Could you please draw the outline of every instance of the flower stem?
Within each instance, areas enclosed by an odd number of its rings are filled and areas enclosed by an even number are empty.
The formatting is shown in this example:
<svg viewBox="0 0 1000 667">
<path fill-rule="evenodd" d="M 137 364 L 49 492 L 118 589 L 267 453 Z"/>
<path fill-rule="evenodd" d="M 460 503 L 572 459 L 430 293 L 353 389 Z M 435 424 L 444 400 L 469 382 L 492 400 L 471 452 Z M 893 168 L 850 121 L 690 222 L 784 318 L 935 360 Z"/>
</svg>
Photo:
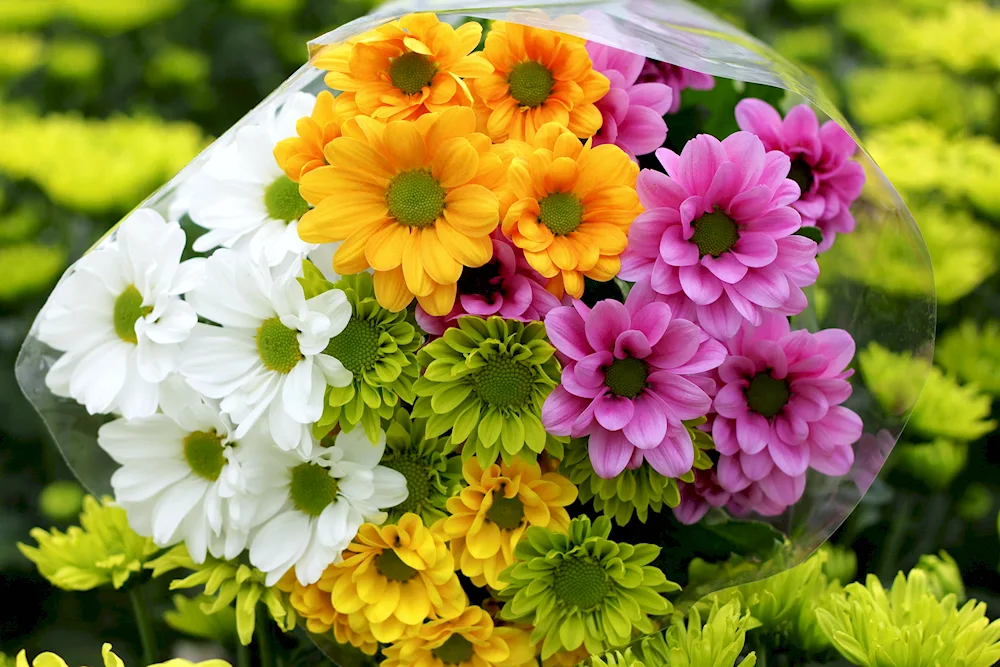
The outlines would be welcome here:
<svg viewBox="0 0 1000 667">
<path fill-rule="evenodd" d="M 896 501 L 895 509 L 890 520 L 889 532 L 886 538 L 877 570 L 877 576 L 884 586 L 890 586 L 898 567 L 898 557 L 912 513 L 913 499 L 909 494 L 900 493 Z"/>
<path fill-rule="evenodd" d="M 756 663 L 757 667 L 767 667 L 767 652 L 765 645 L 763 634 L 759 632 L 753 634 L 755 634 L 753 643 L 754 649 L 757 659 Z"/>
<path fill-rule="evenodd" d="M 251 667 L 251 656 L 249 647 L 244 645 L 237 639 L 236 653 L 237 661 L 237 667 Z"/>
<path fill-rule="evenodd" d="M 254 635 L 257 644 L 260 667 L 275 667 L 274 656 L 271 640 L 270 624 L 267 612 L 265 607 L 262 605 L 257 608 L 257 616 Z"/>
<path fill-rule="evenodd" d="M 139 634 L 142 649 L 143 663 L 147 665 L 155 664 L 156 659 L 156 647 L 151 618 L 142 596 L 140 586 L 133 586 L 128 591 Z"/>
</svg>

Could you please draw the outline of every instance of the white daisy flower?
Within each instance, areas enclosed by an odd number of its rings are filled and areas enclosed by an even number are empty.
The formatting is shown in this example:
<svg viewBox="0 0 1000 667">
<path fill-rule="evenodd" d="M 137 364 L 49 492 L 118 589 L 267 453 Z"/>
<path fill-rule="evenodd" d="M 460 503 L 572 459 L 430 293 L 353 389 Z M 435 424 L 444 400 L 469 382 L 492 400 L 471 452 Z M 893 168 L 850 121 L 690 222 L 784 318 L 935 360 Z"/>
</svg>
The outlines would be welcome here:
<svg viewBox="0 0 1000 667">
<path fill-rule="evenodd" d="M 329 565 L 341 560 L 342 554 L 365 521 L 381 525 L 388 517 L 384 510 L 405 501 L 408 493 L 405 478 L 401 473 L 378 464 L 385 450 L 385 433 L 374 447 L 361 428 L 348 433 L 340 432 L 332 446 L 315 448 L 311 456 L 302 458 L 293 454 L 285 455 L 286 468 L 273 474 L 282 480 L 281 485 L 264 495 L 276 495 L 284 500 L 283 508 L 257 531 L 250 544 L 250 563 L 267 574 L 265 585 L 273 585 L 293 566 L 298 579 L 304 586 L 316 582 Z"/>
<path fill-rule="evenodd" d="M 158 408 L 161 383 L 178 367 L 181 343 L 187 339 L 198 320 L 194 310 L 179 296 L 197 282 L 201 259 L 180 263 L 186 235 L 175 222 L 168 223 L 156 212 L 145 208 L 128 217 L 115 232 L 114 237 L 80 259 L 53 292 L 39 317 L 38 339 L 65 354 L 49 369 L 45 382 L 54 395 L 74 398 L 92 414 L 119 413 L 130 419 L 152 415 Z"/>
<path fill-rule="evenodd" d="M 195 389 L 210 398 L 221 399 L 221 409 L 237 424 L 236 437 L 241 439 L 263 414 L 267 414 L 270 435 L 280 448 L 289 450 L 300 447 L 307 456 L 312 446 L 311 426 L 322 417 L 326 386 L 347 387 L 353 376 L 340 361 L 324 352 L 333 337 L 344 331 L 353 311 L 342 290 L 331 290 L 307 300 L 297 277 L 302 275 L 301 258 L 288 268 L 275 272 L 239 252 L 218 250 L 204 263 L 204 281 L 187 295 L 187 300 L 202 317 L 221 326 L 198 323 L 185 347 L 180 372 Z"/>
</svg>

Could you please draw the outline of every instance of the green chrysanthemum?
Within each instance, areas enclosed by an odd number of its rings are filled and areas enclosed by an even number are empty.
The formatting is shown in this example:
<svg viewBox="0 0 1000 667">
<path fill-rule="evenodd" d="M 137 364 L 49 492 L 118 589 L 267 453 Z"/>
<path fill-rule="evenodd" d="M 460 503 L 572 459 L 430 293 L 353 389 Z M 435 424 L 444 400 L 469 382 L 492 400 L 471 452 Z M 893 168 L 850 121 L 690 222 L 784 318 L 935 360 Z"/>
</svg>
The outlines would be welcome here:
<svg viewBox="0 0 1000 667">
<path fill-rule="evenodd" d="M 713 604 L 703 626 L 701 613 L 697 607 L 692 608 L 686 625 L 683 618 L 677 618 L 665 634 L 652 635 L 640 641 L 637 651 L 647 665 L 668 665 L 676 667 L 754 667 L 757 659 L 754 651 L 742 660 L 738 660 L 744 648 L 747 631 L 760 625 L 748 611 L 742 612 L 739 604 L 734 601 L 722 606 Z"/>
<path fill-rule="evenodd" d="M 536 527 L 528 528 L 515 550 L 516 563 L 505 570 L 499 578 L 509 585 L 498 594 L 506 603 L 501 612 L 501 619 L 532 625 L 532 641 L 542 641 L 542 658 L 546 659 L 559 651 L 574 650 L 583 645 L 592 655 L 627 644 L 635 631 L 648 634 L 655 629 L 648 615 L 663 615 L 671 612 L 672 606 L 660 593 L 680 590 L 680 586 L 667 580 L 662 571 L 650 564 L 659 554 L 660 548 L 650 544 L 633 545 L 609 540 L 611 521 L 601 516 L 592 523 L 585 515 L 572 520 L 567 535 Z"/>
<path fill-rule="evenodd" d="M 624 653 L 620 651 L 611 651 L 600 657 L 592 657 L 586 667 L 646 667 L 646 663 L 635 656 L 630 649 L 626 649 Z"/>
<path fill-rule="evenodd" d="M 534 457 L 545 449 L 559 458 L 562 454 L 562 442 L 546 433 L 540 418 L 543 402 L 559 381 L 561 369 L 554 355 L 555 349 L 546 339 L 544 325 L 539 322 L 523 323 L 491 316 L 488 320 L 474 317 L 462 317 L 457 327 L 447 329 L 442 337 L 426 345 L 419 353 L 418 359 L 425 372 L 413 386 L 418 398 L 413 411 L 414 417 L 427 418 L 427 437 L 438 437 L 451 428 L 450 446 L 455 447 L 465 442 L 463 458 L 476 454 L 483 468 L 493 464 L 501 454 L 506 464 L 525 449 Z"/>
<path fill-rule="evenodd" d="M 405 513 L 418 513 L 427 527 L 448 515 L 445 506 L 447 499 L 460 490 L 462 480 L 462 459 L 457 456 L 448 457 L 445 453 L 445 444 L 442 438 L 426 438 L 426 419 L 411 419 L 406 409 L 398 408 L 386 432 L 386 450 L 380 465 L 399 471 L 406 478 L 408 494 L 406 501 L 389 510 L 389 523 L 393 523 Z"/>
</svg>

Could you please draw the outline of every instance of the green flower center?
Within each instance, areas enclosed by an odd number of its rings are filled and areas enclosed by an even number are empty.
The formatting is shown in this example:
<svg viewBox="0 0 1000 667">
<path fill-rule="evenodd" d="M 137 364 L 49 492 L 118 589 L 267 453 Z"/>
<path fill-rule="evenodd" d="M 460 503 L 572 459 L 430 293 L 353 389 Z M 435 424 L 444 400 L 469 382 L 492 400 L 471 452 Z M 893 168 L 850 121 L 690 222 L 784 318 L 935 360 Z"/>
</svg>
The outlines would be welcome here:
<svg viewBox="0 0 1000 667">
<path fill-rule="evenodd" d="M 538 107 L 547 100 L 553 89 L 555 81 L 549 69 L 537 61 L 526 61 L 514 67 L 508 76 L 508 82 L 511 96 L 523 106 L 528 107 Z"/>
<path fill-rule="evenodd" d="M 785 380 L 776 379 L 765 373 L 760 373 L 753 377 L 746 392 L 747 403 L 750 409 L 768 418 L 774 417 L 786 404 L 790 395 L 788 384 Z"/>
<path fill-rule="evenodd" d="M 388 72 L 392 85 L 404 93 L 410 95 L 418 93 L 425 87 L 430 85 L 437 71 L 437 67 L 426 55 L 410 52 L 395 58 L 390 64 Z"/>
<path fill-rule="evenodd" d="M 494 490 L 492 505 L 486 513 L 486 518 L 491 521 L 503 530 L 514 530 L 519 526 L 524 518 L 524 506 L 522 501 L 516 496 L 509 498 L 504 497 L 500 492 Z"/>
<path fill-rule="evenodd" d="M 575 606 L 584 611 L 595 608 L 603 602 L 609 590 L 609 582 L 607 573 L 603 567 L 588 557 L 568 558 L 554 571 L 554 591 L 557 597 L 567 605 Z"/>
<path fill-rule="evenodd" d="M 398 472 L 404 476 L 408 492 L 407 499 L 394 507 L 395 511 L 402 514 L 411 512 L 420 514 L 430 497 L 432 479 L 434 471 L 413 454 L 383 459 L 381 464 Z"/>
<path fill-rule="evenodd" d="M 391 180 L 386 193 L 386 201 L 389 214 L 401 224 L 412 227 L 425 227 L 434 223 L 443 214 L 446 192 L 427 169 L 416 169 L 399 173 Z"/>
<path fill-rule="evenodd" d="M 802 193 L 805 194 L 812 190 L 814 183 L 814 174 L 812 168 L 803 158 L 799 157 L 792 161 L 790 171 L 788 177 L 799 185 Z"/>
<path fill-rule="evenodd" d="M 185 459 L 193 472 L 203 479 L 213 482 L 219 478 L 225 463 L 223 439 L 215 431 L 199 431 L 191 433 L 184 439 L 183 451 Z"/>
<path fill-rule="evenodd" d="M 416 576 L 417 571 L 402 561 L 393 549 L 387 549 L 375 558 L 375 565 L 377 570 L 388 579 L 401 582 L 405 582 Z"/>
<path fill-rule="evenodd" d="M 344 330 L 330 341 L 324 352 L 340 360 L 344 367 L 356 375 L 369 368 L 377 361 L 379 354 L 379 332 L 374 323 L 369 320 L 352 317 Z"/>
<path fill-rule="evenodd" d="M 474 648 L 472 643 L 460 634 L 452 634 L 445 643 L 436 648 L 432 649 L 432 655 L 448 665 L 458 665 L 471 659 L 474 654 Z"/>
<path fill-rule="evenodd" d="M 533 381 L 533 373 L 528 367 L 507 356 L 497 356 L 486 361 L 485 366 L 473 374 L 471 379 L 475 393 L 484 402 L 497 408 L 520 407 L 527 403 L 531 396 Z"/>
<path fill-rule="evenodd" d="M 135 324 L 140 318 L 150 314 L 154 308 L 142 305 L 143 297 L 134 285 L 130 285 L 116 298 L 113 313 L 113 321 L 116 334 L 121 340 L 134 344 L 138 342 L 135 330 Z"/>
<path fill-rule="evenodd" d="M 291 470 L 290 496 L 294 504 L 299 511 L 314 517 L 318 516 L 332 503 L 336 501 L 338 490 L 337 480 L 330 476 L 329 470 L 319 465 L 310 463 L 302 463 Z"/>
<path fill-rule="evenodd" d="M 539 219 L 553 234 L 560 236 L 568 234 L 576 230 L 582 222 L 583 212 L 583 206 L 581 201 L 574 193 L 552 193 L 539 201 Z"/>
<path fill-rule="evenodd" d="M 298 184 L 286 176 L 282 175 L 265 189 L 264 201 L 270 219 L 291 222 L 299 219 L 309 210 L 309 206 L 300 193 Z"/>
<path fill-rule="evenodd" d="M 740 238 L 736 223 L 721 211 L 717 211 L 705 215 L 693 222 L 694 233 L 690 241 L 696 244 L 702 257 L 709 255 L 717 257 L 730 250 Z"/>
<path fill-rule="evenodd" d="M 647 364 L 642 360 L 629 357 L 624 359 L 615 359 L 605 372 L 605 384 L 614 395 L 633 399 L 646 387 L 648 372 Z"/>
<path fill-rule="evenodd" d="M 264 321 L 258 330 L 256 338 L 256 342 L 259 355 L 265 367 L 275 372 L 286 374 L 290 372 L 300 360 L 304 358 L 301 352 L 297 338 L 298 332 L 282 324 L 279 318 L 275 317 Z"/>
</svg>

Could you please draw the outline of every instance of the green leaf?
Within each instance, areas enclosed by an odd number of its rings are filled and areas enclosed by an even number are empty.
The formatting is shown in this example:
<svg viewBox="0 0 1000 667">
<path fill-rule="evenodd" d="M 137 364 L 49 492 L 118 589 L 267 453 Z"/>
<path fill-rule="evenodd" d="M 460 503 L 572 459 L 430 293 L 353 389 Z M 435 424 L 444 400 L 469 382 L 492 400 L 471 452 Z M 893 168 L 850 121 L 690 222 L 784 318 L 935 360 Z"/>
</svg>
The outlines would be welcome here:
<svg viewBox="0 0 1000 667">
<path fill-rule="evenodd" d="M 302 286 L 306 300 L 328 291 L 334 287 L 323 275 L 321 271 L 309 260 L 304 260 L 302 264 L 304 275 L 297 279 Z"/>
</svg>

